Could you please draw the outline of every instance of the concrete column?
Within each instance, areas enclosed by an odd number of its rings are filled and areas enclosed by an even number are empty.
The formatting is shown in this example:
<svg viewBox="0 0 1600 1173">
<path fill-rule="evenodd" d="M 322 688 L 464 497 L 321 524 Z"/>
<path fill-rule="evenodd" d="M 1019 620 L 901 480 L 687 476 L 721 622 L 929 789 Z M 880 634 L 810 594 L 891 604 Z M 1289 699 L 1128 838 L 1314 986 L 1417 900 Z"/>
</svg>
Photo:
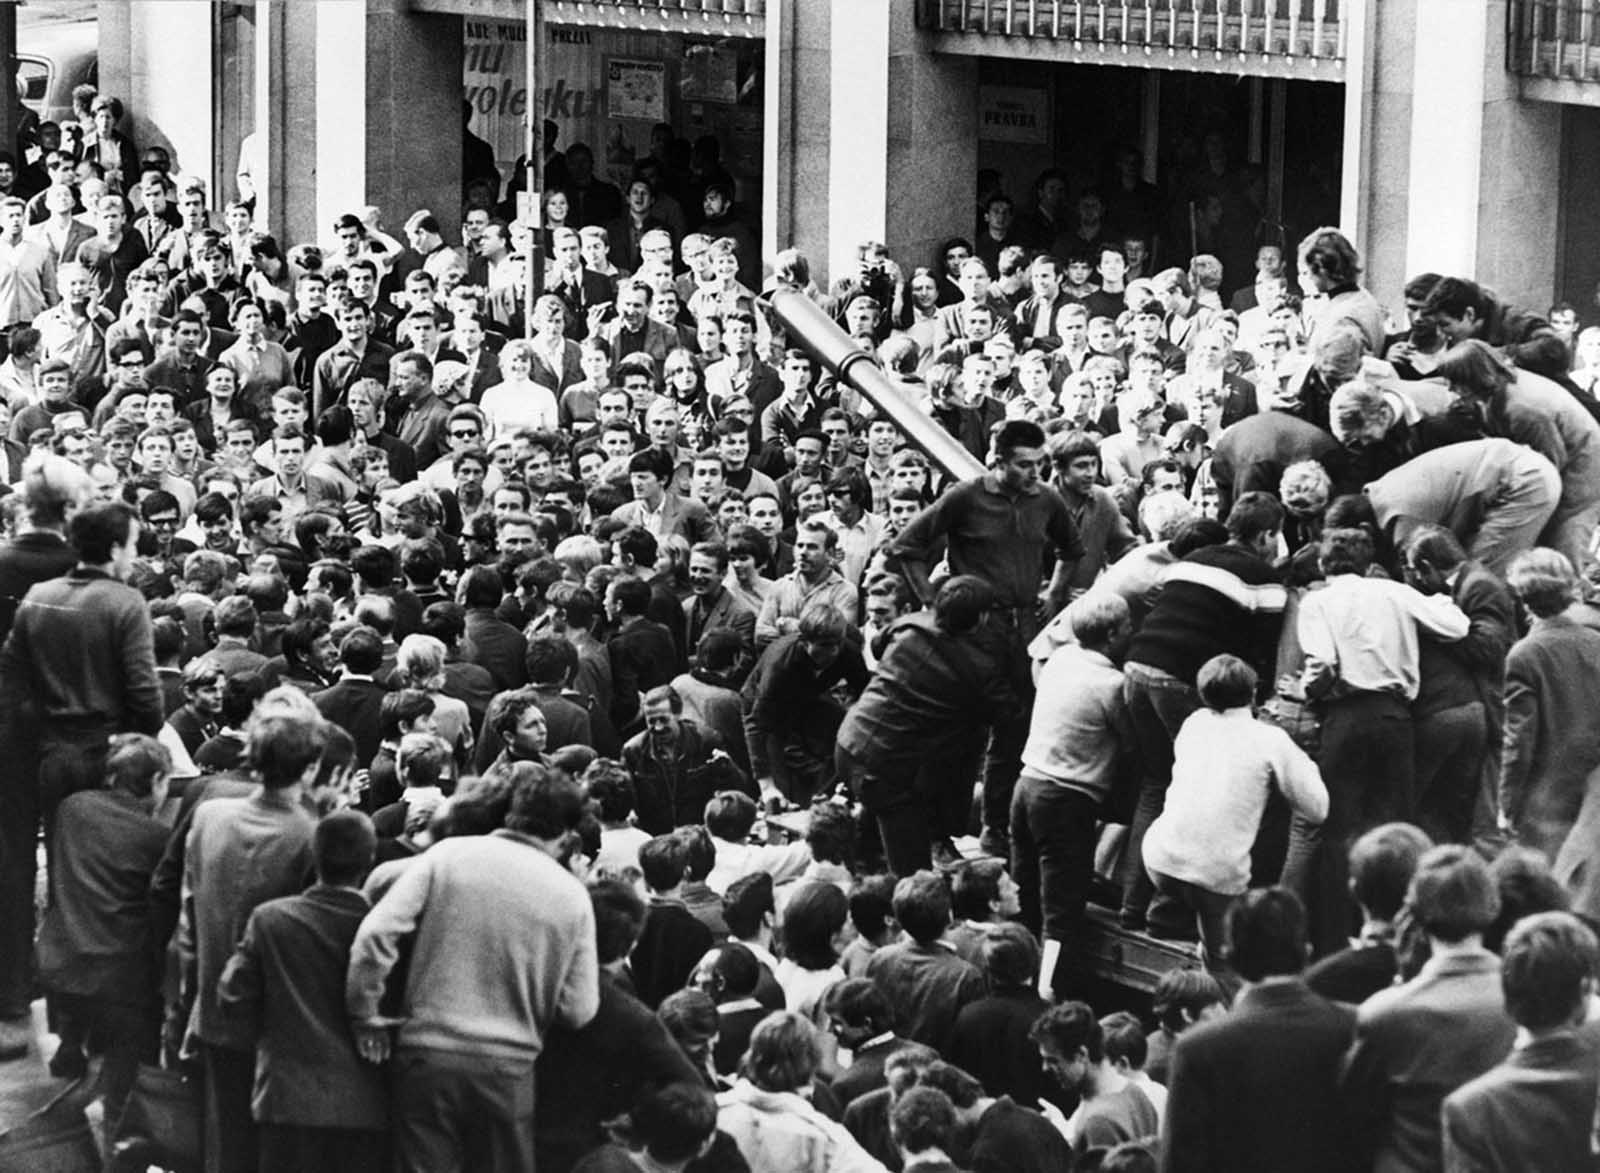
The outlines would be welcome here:
<svg viewBox="0 0 1600 1173">
<path fill-rule="evenodd" d="M 1412 40 L 1417 23 L 1416 0 L 1353 0 L 1350 13 L 1359 8 L 1364 21 L 1361 29 L 1352 28 L 1347 54 L 1346 106 L 1341 223 L 1356 243 L 1364 264 L 1366 284 L 1385 305 L 1399 306 L 1408 275 L 1407 240 L 1415 75 Z M 1352 87 L 1362 87 L 1366 97 L 1351 92 Z"/>
<path fill-rule="evenodd" d="M 887 203 L 884 240 L 907 270 L 932 255 L 940 242 L 953 236 L 967 236 L 972 230 L 978 152 L 977 103 L 978 60 L 974 57 L 932 54 L 922 33 L 915 27 L 911 5 L 894 5 L 888 63 Z"/>
<path fill-rule="evenodd" d="M 461 16 L 411 12 L 409 0 L 368 0 L 365 37 L 366 111 L 364 134 L 366 202 L 378 205 L 392 231 L 413 211 L 426 207 L 438 217 L 447 240 L 458 244 L 461 205 L 463 33 Z"/>
<path fill-rule="evenodd" d="M 1477 272 L 1479 187 L 1482 170 L 1488 6 L 1449 0 L 1416 0 L 1409 189 L 1406 257 L 1408 274 L 1430 271 L 1463 275 Z"/>
<path fill-rule="evenodd" d="M 889 190 L 889 84 L 885 67 L 890 55 L 890 0 L 831 0 L 829 100 L 830 116 L 828 226 L 828 262 L 830 274 L 842 274 L 853 266 L 856 246 L 863 240 L 885 241 Z M 912 96 L 903 92 L 897 93 L 897 110 L 913 108 Z"/>
<path fill-rule="evenodd" d="M 1510 302 L 1543 312 L 1554 301 L 1558 278 L 1561 222 L 1563 107 L 1556 103 L 1522 100 L 1516 78 L 1506 70 L 1506 0 L 1488 0 L 1482 76 L 1481 169 L 1475 222 L 1477 246 L 1475 275 Z"/>
<path fill-rule="evenodd" d="M 795 0 L 769 0 L 766 11 L 766 34 L 764 45 L 761 235 L 768 257 L 790 244 L 792 235 L 794 186 L 794 170 L 784 166 L 785 152 L 793 149 L 795 81 L 793 65 L 795 12 Z"/>
<path fill-rule="evenodd" d="M 141 149 L 154 145 L 167 148 L 179 173 L 197 175 L 206 180 L 213 202 L 217 202 L 219 165 L 214 111 L 217 103 L 215 8 L 205 0 L 130 0 L 123 4 L 99 4 L 102 44 L 101 85 L 105 91 L 120 95 L 131 114 L 131 135 Z"/>
<path fill-rule="evenodd" d="M 357 212 L 367 203 L 368 177 L 366 144 L 368 120 L 367 91 L 368 51 L 366 3 L 324 2 L 318 3 L 314 16 L 314 152 L 315 228 L 317 240 L 331 236 L 334 219 L 347 212 Z"/>
</svg>

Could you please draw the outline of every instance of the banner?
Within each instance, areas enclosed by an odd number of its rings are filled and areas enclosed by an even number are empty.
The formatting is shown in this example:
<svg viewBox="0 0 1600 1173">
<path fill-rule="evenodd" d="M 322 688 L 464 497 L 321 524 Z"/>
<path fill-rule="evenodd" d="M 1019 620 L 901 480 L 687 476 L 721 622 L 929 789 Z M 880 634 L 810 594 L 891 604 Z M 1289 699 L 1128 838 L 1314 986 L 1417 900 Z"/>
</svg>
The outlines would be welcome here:
<svg viewBox="0 0 1600 1173">
<path fill-rule="evenodd" d="M 469 129 L 492 145 L 502 176 L 508 180 L 515 160 L 527 152 L 528 114 L 526 25 L 515 22 L 467 19 L 464 23 L 463 95 L 474 111 Z M 548 76 L 543 82 L 539 116 L 556 122 L 560 130 L 558 145 L 562 150 L 576 142 L 585 142 L 594 149 L 598 172 L 606 171 L 606 124 L 602 80 L 596 64 L 595 30 L 546 26 L 547 49 L 544 57 Z"/>
</svg>

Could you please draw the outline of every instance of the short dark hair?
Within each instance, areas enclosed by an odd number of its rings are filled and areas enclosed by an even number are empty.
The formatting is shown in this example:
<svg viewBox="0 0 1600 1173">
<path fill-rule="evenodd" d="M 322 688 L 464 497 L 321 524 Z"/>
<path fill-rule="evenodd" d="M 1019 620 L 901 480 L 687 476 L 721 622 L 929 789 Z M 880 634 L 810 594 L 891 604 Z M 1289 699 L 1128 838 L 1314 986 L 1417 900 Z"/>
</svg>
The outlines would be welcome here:
<svg viewBox="0 0 1600 1173">
<path fill-rule="evenodd" d="M 851 920 L 860 935 L 870 938 L 876 938 L 884 932 L 893 913 L 892 903 L 895 880 L 891 875 L 863 876 L 852 890 L 849 902 Z"/>
<path fill-rule="evenodd" d="M 1033 935 L 1020 925 L 1013 923 L 1000 923 L 985 934 L 980 947 L 980 953 L 992 990 L 1025 988 L 1031 985 L 1039 969 L 1040 953 L 1038 944 Z"/>
<path fill-rule="evenodd" d="M 1370 916 L 1384 920 L 1393 920 L 1402 908 L 1419 860 L 1434 845 L 1425 832 L 1409 823 L 1387 823 L 1371 829 L 1359 837 L 1350 849 L 1348 869 L 1352 896 Z"/>
<path fill-rule="evenodd" d="M 1159 978 L 1152 994 L 1152 1011 L 1163 1030 L 1178 1034 L 1189 1025 L 1189 1019 L 1198 1019 L 1202 1012 L 1210 1006 L 1227 1004 L 1227 993 L 1215 976 L 1203 969 L 1191 968 L 1171 969 Z"/>
<path fill-rule="evenodd" d="M 579 665 L 579 658 L 576 648 L 567 640 L 559 636 L 538 636 L 528 642 L 525 659 L 529 680 L 533 684 L 564 684 L 573 677 Z"/>
<path fill-rule="evenodd" d="M 823 998 L 823 1005 L 827 1014 L 842 1021 L 849 1027 L 867 1030 L 871 1037 L 894 1028 L 894 1011 L 886 995 L 872 980 L 865 978 L 847 978 L 828 989 Z"/>
<path fill-rule="evenodd" d="M 656 1161 L 668 1163 L 682 1162 L 693 1158 L 716 1131 L 718 1110 L 716 1100 L 710 1090 L 702 1086 L 685 1082 L 676 1082 L 644 1090 L 632 1106 L 630 1120 L 635 1139 Z"/>
<path fill-rule="evenodd" d="M 1251 542 L 1268 533 L 1280 531 L 1283 525 L 1284 511 L 1280 500 L 1265 492 L 1255 491 L 1243 494 L 1235 500 L 1226 520 L 1226 525 L 1231 539 L 1242 543 Z"/>
<path fill-rule="evenodd" d="M 322 818 L 314 829 L 313 850 L 317 876 L 321 883 L 340 886 L 351 886 L 359 882 L 371 868 L 376 853 L 377 837 L 371 820 L 365 813 L 352 809 L 333 811 Z"/>
<path fill-rule="evenodd" d="M 901 926 L 919 944 L 928 945 L 938 940 L 949 926 L 951 911 L 950 893 L 943 875 L 931 870 L 923 870 L 902 879 L 895 886 L 893 901 L 894 914 Z"/>
<path fill-rule="evenodd" d="M 132 507 L 119 502 L 83 508 L 73 515 L 68 524 L 68 539 L 82 563 L 98 565 L 111 561 L 113 547 L 127 545 L 135 520 Z"/>
<path fill-rule="evenodd" d="M 357 626 L 347 633 L 340 644 L 339 657 L 341 664 L 352 672 L 362 675 L 370 675 L 380 667 L 383 659 L 383 643 L 381 637 L 373 630 L 363 626 Z"/>
<path fill-rule="evenodd" d="M 577 784 L 562 771 L 552 770 L 533 762 L 519 762 L 514 776 L 510 803 L 505 822 L 506 829 L 541 839 L 554 839 L 577 828 L 584 812 L 583 798 Z"/>
<path fill-rule="evenodd" d="M 1145 1031 L 1136 1016 L 1125 1010 L 1103 1016 L 1099 1021 L 1105 1057 L 1113 1061 L 1125 1060 L 1130 1068 L 1136 1071 L 1143 1068 L 1148 1056 L 1148 1043 Z"/>
<path fill-rule="evenodd" d="M 1022 419 L 1011 419 L 1002 424 L 995 435 L 995 450 L 1002 460 L 1007 459 L 1017 448 L 1043 448 L 1046 441 L 1044 431 L 1038 424 Z"/>
<path fill-rule="evenodd" d="M 1098 1063 L 1103 1057 L 1103 1038 L 1100 1025 L 1091 1006 L 1081 1001 L 1069 1001 L 1048 1008 L 1034 1023 L 1029 1030 L 1029 1037 L 1036 1045 L 1047 1040 L 1062 1056 L 1070 1058 L 1083 1048 L 1092 1063 Z"/>
<path fill-rule="evenodd" d="M 1503 950 L 1501 979 L 1507 1013 L 1521 1026 L 1536 1031 L 1547 1030 L 1574 1019 L 1586 1003 L 1587 985 L 1600 967 L 1600 946 L 1592 929 L 1571 913 L 1557 911 L 1534 914 L 1518 922 L 1507 936 Z"/>
<path fill-rule="evenodd" d="M 722 791 L 713 795 L 704 808 L 704 824 L 712 835 L 729 842 L 742 843 L 749 835 L 759 814 L 759 808 L 754 800 L 741 791 Z"/>
<path fill-rule="evenodd" d="M 684 840 L 672 833 L 655 836 L 639 847 L 639 863 L 647 886 L 654 891 L 666 891 L 676 887 L 683 882 L 688 863 L 688 846 Z"/>
<path fill-rule="evenodd" d="M 830 882 L 810 881 L 799 884 L 787 899 L 782 916 L 783 939 L 787 958 L 803 968 L 810 970 L 826 970 L 837 962 L 833 941 L 848 919 L 848 900 L 842 891 Z"/>
<path fill-rule="evenodd" d="M 1245 981 L 1256 982 L 1270 976 L 1288 976 L 1300 973 L 1307 959 L 1306 916 L 1299 897 L 1289 889 L 1280 886 L 1249 891 L 1229 908 L 1226 919 L 1228 961 Z"/>
<path fill-rule="evenodd" d="M 1408 903 L 1419 926 L 1429 935 L 1447 943 L 1454 943 L 1490 927 L 1499 911 L 1500 899 L 1498 889 L 1483 859 L 1472 849 L 1458 844 L 1447 844 L 1431 848 L 1419 861 L 1408 892 Z"/>
<path fill-rule="evenodd" d="M 957 1130 L 954 1107 L 949 1097 L 942 1091 L 932 1087 L 916 1086 L 890 1101 L 889 1124 L 891 1138 L 904 1151 L 915 1154 L 932 1149 L 950 1150 Z"/>
<path fill-rule="evenodd" d="M 259 717 L 252 722 L 247 738 L 246 758 L 266 789 L 284 789 L 298 782 L 319 762 L 327 741 L 326 723 L 321 720 L 307 720 L 304 716 L 274 715 Z"/>
<path fill-rule="evenodd" d="M 612 586 L 613 594 L 619 608 L 623 614 L 631 616 L 645 615 L 651 600 L 650 586 L 640 579 L 618 579 Z"/>
<path fill-rule="evenodd" d="M 977 629 L 984 616 L 994 609 L 997 599 L 994 589 L 987 581 L 974 575 L 958 575 L 946 580 L 936 592 L 933 608 L 937 626 L 948 635 L 965 635 Z"/>
<path fill-rule="evenodd" d="M 595 918 L 598 961 L 602 965 L 625 958 L 641 935 L 646 909 L 644 903 L 632 885 L 616 880 L 597 880 L 590 885 L 590 898 Z"/>
<path fill-rule="evenodd" d="M 766 872 L 757 872 L 743 877 L 730 884 L 724 896 L 723 904 L 724 919 L 732 936 L 737 939 L 750 939 L 759 930 L 762 918 L 775 912 L 772 876 Z"/>
</svg>

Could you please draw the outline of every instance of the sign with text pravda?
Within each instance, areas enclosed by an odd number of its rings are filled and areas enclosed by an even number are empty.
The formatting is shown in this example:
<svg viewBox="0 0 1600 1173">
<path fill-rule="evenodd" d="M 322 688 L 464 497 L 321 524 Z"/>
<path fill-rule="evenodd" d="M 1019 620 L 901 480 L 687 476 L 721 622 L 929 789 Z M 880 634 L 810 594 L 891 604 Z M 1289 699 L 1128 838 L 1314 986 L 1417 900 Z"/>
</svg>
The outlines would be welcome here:
<svg viewBox="0 0 1600 1173">
<path fill-rule="evenodd" d="M 980 86 L 978 98 L 978 130 L 981 140 L 1042 144 L 1049 142 L 1049 112 L 1048 91 L 1043 89 L 997 86 Z"/>
</svg>

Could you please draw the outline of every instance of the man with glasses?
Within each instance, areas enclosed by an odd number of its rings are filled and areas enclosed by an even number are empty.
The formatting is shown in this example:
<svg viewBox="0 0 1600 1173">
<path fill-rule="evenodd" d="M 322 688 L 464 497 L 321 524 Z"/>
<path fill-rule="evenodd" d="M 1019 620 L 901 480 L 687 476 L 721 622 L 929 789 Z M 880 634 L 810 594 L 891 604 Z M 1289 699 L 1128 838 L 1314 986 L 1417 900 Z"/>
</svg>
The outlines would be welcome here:
<svg viewBox="0 0 1600 1173">
<path fill-rule="evenodd" d="M 488 464 L 487 456 L 483 451 L 485 440 L 485 421 L 480 409 L 470 404 L 461 404 L 450 410 L 446 427 L 447 451 L 417 477 L 420 482 L 438 491 L 455 491 L 458 483 L 457 459 L 464 453 L 476 452 L 485 468 L 480 474 L 482 494 L 492 494 L 503 484 L 503 476 L 498 468 Z"/>
</svg>

